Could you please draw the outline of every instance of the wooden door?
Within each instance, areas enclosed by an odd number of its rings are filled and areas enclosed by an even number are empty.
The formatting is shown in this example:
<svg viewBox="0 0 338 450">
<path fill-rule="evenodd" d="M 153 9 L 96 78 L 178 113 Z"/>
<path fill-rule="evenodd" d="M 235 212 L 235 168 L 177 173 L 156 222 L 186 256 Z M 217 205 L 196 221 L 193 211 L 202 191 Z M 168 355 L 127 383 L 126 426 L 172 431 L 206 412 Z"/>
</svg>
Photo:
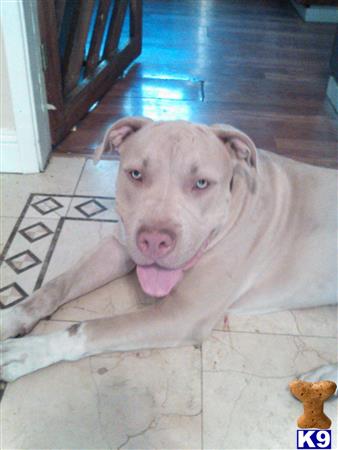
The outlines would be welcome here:
<svg viewBox="0 0 338 450">
<path fill-rule="evenodd" d="M 42 56 L 44 68 L 47 95 L 49 106 L 49 117 L 53 144 L 60 142 L 75 124 L 87 113 L 89 109 L 111 86 L 116 78 L 121 75 L 124 70 L 141 52 L 142 32 L 142 0 L 38 0 L 38 5 Z"/>
</svg>

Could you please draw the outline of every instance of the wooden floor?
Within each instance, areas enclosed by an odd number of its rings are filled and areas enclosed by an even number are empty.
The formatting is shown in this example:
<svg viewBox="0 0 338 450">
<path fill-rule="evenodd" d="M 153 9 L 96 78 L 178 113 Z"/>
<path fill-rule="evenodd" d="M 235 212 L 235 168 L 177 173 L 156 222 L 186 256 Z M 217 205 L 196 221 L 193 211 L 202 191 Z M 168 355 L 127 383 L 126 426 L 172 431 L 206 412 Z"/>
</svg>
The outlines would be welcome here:
<svg viewBox="0 0 338 450">
<path fill-rule="evenodd" d="M 229 123 L 243 130 L 253 138 L 257 146 L 307 162 L 328 167 L 337 167 L 337 117 L 325 94 L 329 71 L 329 62 L 335 30 L 335 25 L 319 24 L 304 24 L 287 0 L 145 0 L 144 5 L 144 33 L 142 53 L 122 79 L 118 80 L 98 105 L 55 150 L 58 154 L 73 153 L 80 155 L 91 155 L 103 136 L 105 129 L 117 119 L 127 115 L 142 115 L 157 119 L 183 119 L 206 123 Z"/>
</svg>

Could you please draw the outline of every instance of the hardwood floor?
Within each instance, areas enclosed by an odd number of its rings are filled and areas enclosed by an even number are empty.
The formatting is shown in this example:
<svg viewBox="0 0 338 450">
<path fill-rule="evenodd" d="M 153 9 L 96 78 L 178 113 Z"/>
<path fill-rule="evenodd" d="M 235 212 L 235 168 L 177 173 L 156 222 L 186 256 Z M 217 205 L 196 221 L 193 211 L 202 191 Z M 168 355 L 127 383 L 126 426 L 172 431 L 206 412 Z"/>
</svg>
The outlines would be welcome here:
<svg viewBox="0 0 338 450">
<path fill-rule="evenodd" d="M 243 130 L 253 138 L 257 146 L 306 162 L 329 167 L 337 167 L 337 116 L 325 94 L 329 71 L 329 62 L 335 31 L 335 25 L 304 23 L 287 0 L 144 0 L 143 52 L 122 79 L 118 80 L 97 106 L 55 150 L 57 154 L 91 155 L 103 136 L 105 129 L 117 119 L 127 115 L 142 115 L 157 119 L 183 119 L 206 123 L 229 123 Z"/>
</svg>

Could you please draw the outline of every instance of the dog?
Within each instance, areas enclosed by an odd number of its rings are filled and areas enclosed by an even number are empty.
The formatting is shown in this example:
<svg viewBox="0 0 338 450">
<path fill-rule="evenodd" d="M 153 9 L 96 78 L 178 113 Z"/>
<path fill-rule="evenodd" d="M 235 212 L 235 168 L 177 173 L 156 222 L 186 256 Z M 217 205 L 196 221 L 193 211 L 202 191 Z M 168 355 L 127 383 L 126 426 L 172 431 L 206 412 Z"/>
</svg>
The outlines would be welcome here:
<svg viewBox="0 0 338 450">
<path fill-rule="evenodd" d="M 107 130 L 102 144 L 96 151 L 95 157 L 98 161 L 103 152 L 116 148 L 120 154 L 120 164 L 117 182 L 116 207 L 120 219 L 118 232 L 108 238 L 67 272 L 50 281 L 24 301 L 1 312 L 2 363 L 1 378 L 6 381 L 13 381 L 22 376 L 60 361 L 72 361 L 92 355 L 108 352 L 200 344 L 209 334 L 220 318 L 229 312 L 244 313 L 261 313 L 333 304 L 337 302 L 336 219 L 336 188 L 337 176 L 334 170 L 315 167 L 257 149 L 251 138 L 241 131 L 228 125 L 209 126 L 181 121 L 154 121 L 141 117 L 127 117 L 116 122 Z M 27 334 L 40 319 L 50 315 L 62 305 L 134 270 L 144 292 L 158 300 L 137 312 L 83 322 L 52 334 L 12 338 Z"/>
</svg>

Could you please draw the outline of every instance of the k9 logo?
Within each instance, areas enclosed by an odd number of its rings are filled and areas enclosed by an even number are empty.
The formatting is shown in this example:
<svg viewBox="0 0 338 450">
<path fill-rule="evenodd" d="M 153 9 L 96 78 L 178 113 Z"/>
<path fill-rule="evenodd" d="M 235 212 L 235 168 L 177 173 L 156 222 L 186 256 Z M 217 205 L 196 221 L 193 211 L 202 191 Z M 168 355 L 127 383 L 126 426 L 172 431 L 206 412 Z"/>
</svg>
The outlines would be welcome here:
<svg viewBox="0 0 338 450">
<path fill-rule="evenodd" d="M 331 430 L 309 430 L 301 429 L 297 431 L 297 449 L 331 449 Z"/>
</svg>

